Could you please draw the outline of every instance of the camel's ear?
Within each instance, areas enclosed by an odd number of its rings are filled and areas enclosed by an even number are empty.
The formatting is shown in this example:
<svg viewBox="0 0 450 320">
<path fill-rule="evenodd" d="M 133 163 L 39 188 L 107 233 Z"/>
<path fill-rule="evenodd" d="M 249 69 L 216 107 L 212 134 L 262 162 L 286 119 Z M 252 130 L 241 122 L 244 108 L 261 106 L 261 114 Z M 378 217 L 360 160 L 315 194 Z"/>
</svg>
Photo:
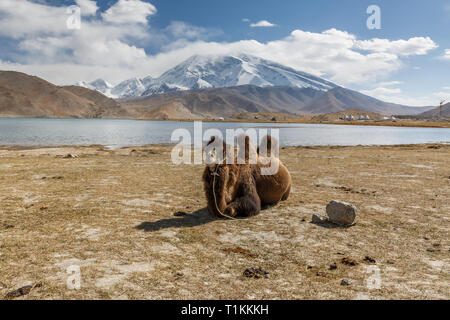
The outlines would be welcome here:
<svg viewBox="0 0 450 320">
<path fill-rule="evenodd" d="M 217 139 L 215 138 L 217 137 L 213 136 L 209 139 L 211 140 L 207 143 L 207 147 L 208 146 L 213 143 L 215 143 L 213 142 Z"/>
</svg>

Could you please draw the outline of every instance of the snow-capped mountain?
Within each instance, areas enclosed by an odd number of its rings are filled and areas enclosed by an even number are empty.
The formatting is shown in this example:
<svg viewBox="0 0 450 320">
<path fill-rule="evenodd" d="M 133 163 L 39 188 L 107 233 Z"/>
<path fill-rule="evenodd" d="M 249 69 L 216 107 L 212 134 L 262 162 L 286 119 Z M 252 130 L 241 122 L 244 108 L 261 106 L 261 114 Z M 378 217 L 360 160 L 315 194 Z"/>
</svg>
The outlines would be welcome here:
<svg viewBox="0 0 450 320">
<path fill-rule="evenodd" d="M 299 87 L 303 88 L 307 87 L 326 91 L 337 86 L 332 83 L 307 73 L 301 72 L 274 62 L 253 56 L 241 54 L 236 56 L 193 56 L 162 75 L 158 80 L 158 84 L 165 84 L 172 88 L 178 88 L 182 90 L 190 89 L 231 87 L 250 84 L 263 87 L 270 86 L 284 86 Z"/>
<path fill-rule="evenodd" d="M 146 89 L 144 85 L 142 80 L 135 78 L 133 78 L 122 82 L 113 88 L 112 88 L 111 92 L 114 96 L 122 98 L 137 96 L 140 96 Z"/>
<path fill-rule="evenodd" d="M 307 73 L 295 70 L 289 67 L 251 55 L 240 54 L 229 56 L 193 56 L 161 75 L 159 78 L 131 79 L 124 81 L 113 88 L 105 89 L 111 96 L 119 98 L 145 96 L 169 92 L 207 88 L 220 88 L 244 85 L 254 85 L 262 87 L 277 86 L 286 86 L 302 88 L 310 88 L 322 91 L 327 91 L 337 86 L 333 83 Z M 103 86 L 96 85 L 96 89 L 104 93 Z"/>
<path fill-rule="evenodd" d="M 83 81 L 76 84 L 79 86 L 87 88 L 92 90 L 96 90 L 111 98 L 114 98 L 119 97 L 112 94 L 112 89 L 115 87 L 103 79 L 97 79 L 97 80 L 87 83 Z"/>
</svg>

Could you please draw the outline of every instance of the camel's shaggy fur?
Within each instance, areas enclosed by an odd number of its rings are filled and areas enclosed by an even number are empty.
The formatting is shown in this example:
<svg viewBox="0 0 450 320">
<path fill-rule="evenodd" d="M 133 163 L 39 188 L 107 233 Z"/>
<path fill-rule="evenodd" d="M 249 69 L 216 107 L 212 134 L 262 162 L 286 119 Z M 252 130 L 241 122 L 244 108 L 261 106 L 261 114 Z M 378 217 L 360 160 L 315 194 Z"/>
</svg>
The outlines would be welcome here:
<svg viewBox="0 0 450 320">
<path fill-rule="evenodd" d="M 281 201 L 287 200 L 289 196 L 291 188 L 291 177 L 287 168 L 283 165 L 279 159 L 269 154 L 271 161 L 279 161 L 279 167 L 278 172 L 274 175 L 261 175 L 261 168 L 267 166 L 262 164 L 262 157 L 259 153 L 260 148 L 254 150 L 257 155 L 257 164 L 249 164 L 249 155 L 253 147 L 250 143 L 249 138 L 245 136 L 245 164 L 237 164 L 237 158 L 235 157 L 234 164 L 221 164 L 209 165 L 205 168 L 203 176 L 204 188 L 207 200 L 209 213 L 214 216 L 219 218 L 230 217 L 250 217 L 259 214 L 262 206 L 274 205 Z M 223 143 L 224 151 L 224 160 L 228 152 L 234 152 L 233 148 Z M 271 149 L 272 140 L 270 136 L 262 142 L 267 144 L 267 150 Z M 215 141 L 214 136 L 208 144 L 208 145 Z M 214 173 L 218 173 L 217 174 L 214 182 Z"/>
</svg>

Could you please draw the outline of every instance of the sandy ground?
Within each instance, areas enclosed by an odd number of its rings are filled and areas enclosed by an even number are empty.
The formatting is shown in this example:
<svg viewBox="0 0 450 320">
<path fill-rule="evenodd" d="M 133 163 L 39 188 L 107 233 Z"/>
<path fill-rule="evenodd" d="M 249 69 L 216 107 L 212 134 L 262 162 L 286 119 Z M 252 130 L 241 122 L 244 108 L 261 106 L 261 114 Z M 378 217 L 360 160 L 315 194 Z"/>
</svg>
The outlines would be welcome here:
<svg viewBox="0 0 450 320">
<path fill-rule="evenodd" d="M 0 150 L 0 298 L 16 289 L 29 285 L 34 287 L 30 293 L 17 299 L 387 299 L 450 299 L 450 238 L 450 145 L 422 145 L 418 146 L 355 147 L 294 147 L 281 149 L 281 157 L 291 171 L 294 183 L 291 199 L 251 219 L 235 221 L 211 219 L 206 210 L 201 181 L 202 166 L 174 166 L 170 160 L 170 148 L 155 146 L 106 151 L 98 147 L 21 150 Z M 313 213 L 325 214 L 325 205 L 332 199 L 351 202 L 359 209 L 356 226 L 348 228 L 315 225 L 310 222 Z M 243 272 L 250 267 L 260 267 L 270 273 L 259 279 L 244 277 Z M 69 273 L 78 268 L 82 287 L 78 290 L 68 288 L 67 282 L 74 279 Z M 64 159 L 66 153 L 77 154 L 78 158 Z M 342 279 L 348 279 L 351 285 L 341 286 Z M 178 211 L 187 212 L 185 216 L 173 216 Z"/>
</svg>

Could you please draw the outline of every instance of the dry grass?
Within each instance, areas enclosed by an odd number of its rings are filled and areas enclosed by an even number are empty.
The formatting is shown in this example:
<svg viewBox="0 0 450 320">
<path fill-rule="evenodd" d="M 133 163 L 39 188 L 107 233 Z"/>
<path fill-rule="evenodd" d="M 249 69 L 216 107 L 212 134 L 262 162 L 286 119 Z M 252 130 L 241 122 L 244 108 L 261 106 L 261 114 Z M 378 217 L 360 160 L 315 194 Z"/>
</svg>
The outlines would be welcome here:
<svg viewBox="0 0 450 320">
<path fill-rule="evenodd" d="M 281 149 L 281 157 L 291 171 L 294 182 L 294 190 L 289 200 L 251 219 L 236 221 L 212 220 L 206 211 L 201 182 L 202 166 L 173 166 L 170 161 L 170 148 L 156 146 L 108 151 L 96 147 L 23 150 L 0 150 L 0 297 L 19 287 L 41 283 L 25 299 L 334 299 L 450 299 L 449 249 L 450 207 L 450 145 L 423 146 L 350 147 L 298 147 Z M 349 229 L 326 228 L 310 223 L 312 213 L 323 214 L 327 203 L 334 199 L 351 202 L 359 208 L 357 224 Z M 366 256 L 374 258 L 381 273 L 382 284 L 380 289 L 367 289 L 366 282 L 371 275 L 367 270 L 371 263 L 363 261 Z M 81 290 L 69 290 L 66 286 L 66 268 L 71 265 L 81 266 Z M 243 272 L 249 267 L 261 267 L 269 272 L 268 278 L 255 279 L 243 277 Z M 79 154 L 78 158 L 64 160 L 61 156 L 69 152 Z M 353 259 L 358 265 L 353 266 L 341 263 L 343 258 Z M 340 286 L 343 278 L 352 280 L 351 286 Z M 189 212 L 187 216 L 175 217 L 174 213 L 180 211 Z M 338 269 L 328 270 L 331 263 L 336 263 Z"/>
</svg>

